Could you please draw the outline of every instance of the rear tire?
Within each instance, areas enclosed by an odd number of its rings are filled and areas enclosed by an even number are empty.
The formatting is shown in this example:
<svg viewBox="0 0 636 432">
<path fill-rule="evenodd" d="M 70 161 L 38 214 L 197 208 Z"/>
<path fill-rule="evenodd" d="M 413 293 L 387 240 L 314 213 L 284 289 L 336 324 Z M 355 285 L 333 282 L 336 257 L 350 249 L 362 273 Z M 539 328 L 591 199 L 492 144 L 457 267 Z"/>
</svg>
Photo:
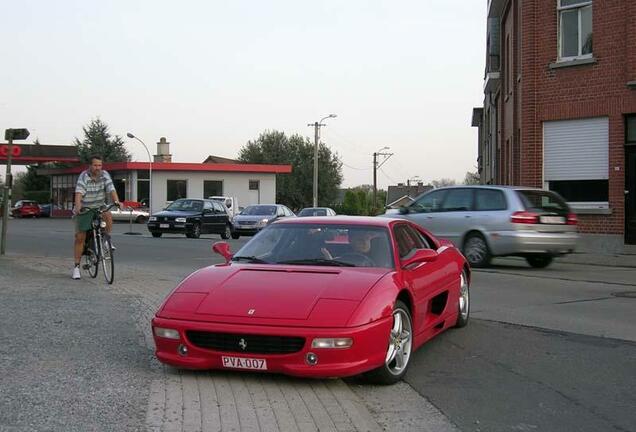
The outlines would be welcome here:
<svg viewBox="0 0 636 432">
<path fill-rule="evenodd" d="M 526 260 L 531 267 L 536 268 L 545 268 L 550 265 L 554 258 L 550 255 L 533 255 L 531 256 L 526 256 Z"/>
<path fill-rule="evenodd" d="M 143 224 L 147 222 L 147 218 L 144 216 L 138 216 L 135 221 L 136 223 Z"/>
<path fill-rule="evenodd" d="M 82 260 L 81 267 L 91 278 L 96 278 L 99 270 L 99 261 L 97 256 L 94 250 L 96 245 L 91 235 L 90 241 L 87 241 L 88 244 L 82 256 Z"/>
<path fill-rule="evenodd" d="M 409 309 L 402 301 L 397 300 L 394 307 L 393 314 L 393 325 L 390 331 L 388 341 L 387 352 L 385 358 L 385 363 L 380 367 L 366 374 L 366 378 L 373 383 L 385 385 L 393 384 L 401 380 L 408 368 L 412 348 L 413 338 L 413 334 L 412 321 Z"/>
<path fill-rule="evenodd" d="M 221 238 L 225 240 L 229 239 L 232 235 L 231 228 L 229 224 L 226 224 L 225 228 L 223 233 L 220 234 Z"/>
<path fill-rule="evenodd" d="M 469 263 L 473 267 L 486 267 L 490 263 L 491 257 L 489 249 L 485 239 L 480 233 L 473 233 L 468 235 L 464 242 L 463 253 Z"/>
<path fill-rule="evenodd" d="M 162 233 L 160 232 L 151 232 L 151 235 L 156 238 L 158 238 L 162 236 Z"/>
</svg>

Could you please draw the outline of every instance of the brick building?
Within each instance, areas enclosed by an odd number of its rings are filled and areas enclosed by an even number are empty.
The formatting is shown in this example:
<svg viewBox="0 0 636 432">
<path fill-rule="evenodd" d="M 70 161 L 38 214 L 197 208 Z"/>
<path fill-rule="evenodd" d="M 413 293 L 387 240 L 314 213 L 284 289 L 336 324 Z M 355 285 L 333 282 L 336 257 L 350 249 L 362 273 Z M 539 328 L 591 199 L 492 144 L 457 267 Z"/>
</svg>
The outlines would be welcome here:
<svg viewBox="0 0 636 432">
<path fill-rule="evenodd" d="M 578 215 L 582 235 L 581 249 L 621 252 L 625 244 L 636 244 L 636 0 L 488 0 L 486 63 L 484 82 L 484 107 L 474 108 L 472 124 L 479 127 L 478 165 L 482 183 L 523 185 L 554 190 L 564 196 Z"/>
</svg>

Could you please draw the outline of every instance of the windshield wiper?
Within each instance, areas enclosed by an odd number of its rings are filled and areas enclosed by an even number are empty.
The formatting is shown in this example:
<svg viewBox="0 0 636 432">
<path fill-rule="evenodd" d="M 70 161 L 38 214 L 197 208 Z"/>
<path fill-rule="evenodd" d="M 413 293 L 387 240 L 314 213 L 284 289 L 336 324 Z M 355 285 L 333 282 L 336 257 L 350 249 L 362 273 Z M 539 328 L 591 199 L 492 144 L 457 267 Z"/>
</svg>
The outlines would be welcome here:
<svg viewBox="0 0 636 432">
<path fill-rule="evenodd" d="M 269 264 L 271 264 L 269 262 L 261 259 L 255 256 L 234 256 L 231 261 L 239 261 L 244 260 L 252 263 Z"/>
<path fill-rule="evenodd" d="M 315 258 L 313 259 L 299 259 L 280 261 L 276 262 L 276 264 L 296 264 L 303 265 L 301 264 L 312 265 L 338 266 L 345 267 L 355 267 L 355 265 L 353 264 L 341 261 L 328 259 L 324 258 Z"/>
</svg>

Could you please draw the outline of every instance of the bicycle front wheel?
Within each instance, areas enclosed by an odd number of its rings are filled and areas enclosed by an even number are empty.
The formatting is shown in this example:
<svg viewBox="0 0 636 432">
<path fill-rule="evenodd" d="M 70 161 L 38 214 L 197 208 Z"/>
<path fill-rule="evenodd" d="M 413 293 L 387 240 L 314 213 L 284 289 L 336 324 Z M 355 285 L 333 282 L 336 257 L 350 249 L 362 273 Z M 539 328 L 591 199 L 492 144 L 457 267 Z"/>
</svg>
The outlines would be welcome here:
<svg viewBox="0 0 636 432">
<path fill-rule="evenodd" d="M 101 237 L 101 257 L 100 255 L 104 275 L 105 279 L 108 284 L 112 284 L 114 280 L 114 260 L 112 248 L 110 241 L 106 239 L 103 234 Z"/>
</svg>

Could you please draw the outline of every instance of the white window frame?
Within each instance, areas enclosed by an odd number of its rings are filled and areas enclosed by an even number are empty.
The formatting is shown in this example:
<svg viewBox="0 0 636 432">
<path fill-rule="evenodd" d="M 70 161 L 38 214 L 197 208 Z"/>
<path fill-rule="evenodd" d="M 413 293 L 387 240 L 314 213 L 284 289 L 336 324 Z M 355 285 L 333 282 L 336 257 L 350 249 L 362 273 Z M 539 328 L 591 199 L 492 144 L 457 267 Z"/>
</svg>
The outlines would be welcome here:
<svg viewBox="0 0 636 432">
<path fill-rule="evenodd" d="M 566 6 L 561 6 L 561 0 L 557 0 L 558 28 L 558 32 L 557 36 L 558 40 L 557 47 L 558 45 L 558 57 L 559 61 L 569 61 L 579 59 L 587 59 L 593 57 L 593 52 L 588 54 L 583 54 L 581 53 L 583 45 L 581 26 L 581 12 L 584 8 L 588 7 L 592 8 L 593 0 L 580 0 L 577 4 Z M 578 46 L 578 55 L 565 57 L 562 56 L 562 36 L 561 31 L 563 27 L 562 18 L 562 12 L 577 9 L 579 35 Z"/>
</svg>

